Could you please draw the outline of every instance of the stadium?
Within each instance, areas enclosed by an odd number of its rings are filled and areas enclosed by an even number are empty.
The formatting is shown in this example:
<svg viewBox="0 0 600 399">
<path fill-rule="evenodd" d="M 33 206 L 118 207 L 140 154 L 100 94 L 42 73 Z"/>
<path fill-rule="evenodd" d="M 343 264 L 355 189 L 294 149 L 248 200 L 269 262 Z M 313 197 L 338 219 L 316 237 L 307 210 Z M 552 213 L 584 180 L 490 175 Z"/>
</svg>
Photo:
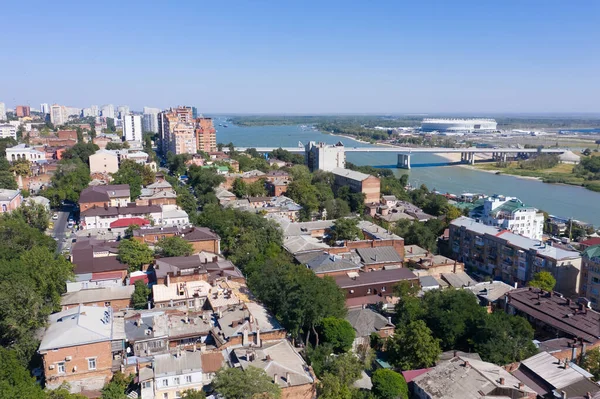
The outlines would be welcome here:
<svg viewBox="0 0 600 399">
<path fill-rule="evenodd" d="M 432 132 L 432 131 L 449 132 L 463 132 L 486 131 L 497 131 L 497 122 L 493 119 L 446 119 L 426 118 L 422 120 L 421 131 Z"/>
</svg>

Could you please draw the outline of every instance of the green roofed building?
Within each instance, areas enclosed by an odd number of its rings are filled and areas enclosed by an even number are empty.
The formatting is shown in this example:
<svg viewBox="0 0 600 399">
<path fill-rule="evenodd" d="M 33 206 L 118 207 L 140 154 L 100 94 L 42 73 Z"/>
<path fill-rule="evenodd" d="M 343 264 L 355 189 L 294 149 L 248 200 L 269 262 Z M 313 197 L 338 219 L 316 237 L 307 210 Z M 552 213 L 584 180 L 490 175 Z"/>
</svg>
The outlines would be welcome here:
<svg viewBox="0 0 600 399">
<path fill-rule="evenodd" d="M 592 307 L 598 311 L 600 308 L 600 245 L 594 245 L 596 246 L 591 246 L 585 249 L 582 254 L 582 276 L 581 280 L 582 284 L 582 291 L 587 299 L 591 302 Z"/>
</svg>

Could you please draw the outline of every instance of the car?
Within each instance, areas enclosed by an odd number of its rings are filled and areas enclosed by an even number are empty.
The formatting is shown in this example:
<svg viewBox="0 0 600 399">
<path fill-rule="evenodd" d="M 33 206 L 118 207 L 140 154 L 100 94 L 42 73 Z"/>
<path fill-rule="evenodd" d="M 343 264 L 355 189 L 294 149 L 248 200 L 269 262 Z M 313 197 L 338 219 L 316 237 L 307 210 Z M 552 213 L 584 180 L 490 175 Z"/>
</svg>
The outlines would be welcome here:
<svg viewBox="0 0 600 399">
<path fill-rule="evenodd" d="M 73 221 L 69 221 L 67 227 L 68 228 L 70 229 L 73 228 L 74 224 Z"/>
<path fill-rule="evenodd" d="M 58 220 L 58 213 L 54 213 L 52 217 L 52 220 Z"/>
</svg>

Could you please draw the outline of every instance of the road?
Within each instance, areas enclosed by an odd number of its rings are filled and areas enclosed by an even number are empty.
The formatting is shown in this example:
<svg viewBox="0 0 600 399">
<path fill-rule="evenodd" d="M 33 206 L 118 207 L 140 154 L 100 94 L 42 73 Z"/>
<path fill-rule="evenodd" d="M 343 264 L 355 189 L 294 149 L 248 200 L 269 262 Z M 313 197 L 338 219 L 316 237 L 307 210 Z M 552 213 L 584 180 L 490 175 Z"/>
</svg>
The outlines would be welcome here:
<svg viewBox="0 0 600 399">
<path fill-rule="evenodd" d="M 70 214 L 70 209 L 66 208 L 62 208 L 61 210 L 56 212 L 58 215 L 58 220 L 53 220 L 54 228 L 52 232 L 52 236 L 57 240 L 57 253 L 62 253 L 63 249 L 70 248 L 70 244 L 65 246 L 66 242 L 65 241 L 67 230 L 68 219 Z"/>
</svg>

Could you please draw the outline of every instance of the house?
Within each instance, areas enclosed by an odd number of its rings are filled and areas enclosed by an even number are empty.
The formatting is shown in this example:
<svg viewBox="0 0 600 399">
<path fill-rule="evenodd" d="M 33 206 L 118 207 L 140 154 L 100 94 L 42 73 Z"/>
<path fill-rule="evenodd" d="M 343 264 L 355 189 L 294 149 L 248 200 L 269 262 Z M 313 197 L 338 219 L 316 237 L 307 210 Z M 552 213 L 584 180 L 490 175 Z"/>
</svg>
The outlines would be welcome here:
<svg viewBox="0 0 600 399">
<path fill-rule="evenodd" d="M 25 199 L 25 203 L 29 205 L 36 204 L 41 206 L 48 211 L 50 211 L 51 207 L 50 206 L 50 200 L 44 197 L 40 196 L 32 196 Z"/>
<path fill-rule="evenodd" d="M 228 202 L 231 201 L 236 200 L 236 195 L 229 191 L 221 187 L 217 187 L 216 189 L 215 187 L 215 194 L 221 205 L 223 205 Z"/>
<path fill-rule="evenodd" d="M 338 255 L 326 253 L 318 255 L 306 263 L 306 266 L 315 273 L 318 277 L 331 276 L 342 276 L 349 272 L 358 272 L 362 266 L 350 260 L 344 258 Z"/>
<path fill-rule="evenodd" d="M 21 203 L 23 202 L 23 198 L 20 190 L 0 189 L 0 213 L 9 213 L 15 210 L 20 207 Z"/>
<path fill-rule="evenodd" d="M 548 292 L 532 287 L 524 287 L 507 292 L 505 300 L 506 304 L 505 311 L 510 314 L 520 315 L 528 319 L 538 331 L 543 332 L 545 336 L 573 338 L 583 340 L 587 345 L 600 343 L 600 313 L 588 308 L 589 304 L 583 297 L 581 301 L 575 301 L 553 292 Z"/>
<path fill-rule="evenodd" d="M 379 313 L 367 308 L 360 308 L 356 309 L 349 309 L 345 318 L 353 327 L 356 333 L 356 337 L 353 343 L 353 349 L 356 349 L 360 345 L 365 345 L 370 347 L 370 338 L 371 334 L 375 334 L 384 339 L 393 335 L 395 326 L 390 319 L 385 317 Z"/>
<path fill-rule="evenodd" d="M 167 277 L 170 283 L 175 283 L 199 280 L 210 282 L 220 279 L 227 279 L 244 280 L 244 276 L 241 272 L 232 262 L 217 255 L 203 252 L 194 255 L 186 256 L 161 258 L 157 259 L 153 269 L 155 279 L 158 284 L 166 284 Z"/>
<path fill-rule="evenodd" d="M 476 285 L 476 283 L 467 273 L 463 271 L 447 273 L 441 273 L 441 279 L 445 281 L 448 285 L 454 288 L 464 288 Z"/>
<path fill-rule="evenodd" d="M 46 387 L 50 389 L 56 389 L 64 383 L 69 383 L 71 392 L 79 392 L 83 389 L 90 390 L 99 390 L 111 379 L 114 372 L 120 370 L 121 363 L 124 355 L 124 335 L 123 326 L 118 320 L 113 318 L 112 307 L 79 306 L 50 315 L 48 325 L 43 335 L 38 352 L 42 358 Z"/>
<path fill-rule="evenodd" d="M 418 286 L 419 282 L 418 278 L 413 272 L 406 268 L 397 268 L 389 270 L 381 270 L 357 273 L 353 272 L 349 273 L 345 276 L 340 276 L 335 279 L 337 284 L 345 293 L 347 299 L 375 296 L 379 297 L 378 302 L 383 301 L 383 298 L 393 296 L 393 287 L 400 282 L 405 281 Z"/>
<path fill-rule="evenodd" d="M 347 186 L 352 193 L 363 193 L 365 196 L 364 202 L 367 203 L 379 202 L 380 198 L 380 179 L 374 176 L 351 170 L 342 168 L 335 168 L 331 171 L 334 175 L 334 187 L 337 189 Z"/>
<path fill-rule="evenodd" d="M 154 221 L 159 224 L 162 224 L 162 217 L 163 213 L 161 207 L 157 205 L 138 206 L 134 203 L 131 203 L 126 206 L 95 206 L 84 210 L 82 206 L 80 215 L 81 225 L 82 229 L 109 229 L 112 223 L 120 219 L 141 218 L 150 221 Z"/>
<path fill-rule="evenodd" d="M 163 181 L 155 182 L 143 188 L 140 196 L 136 201 L 136 205 L 162 205 L 166 204 L 175 205 L 176 203 L 177 195 L 171 184 L 164 180 Z"/>
<path fill-rule="evenodd" d="M 594 394 L 600 392 L 600 386 L 590 380 L 591 374 L 567 360 L 560 360 L 546 352 L 542 352 L 522 361 L 516 370 L 512 371 L 512 375 L 536 391 L 538 397 L 565 398 L 571 398 L 575 396 L 582 396 L 588 393 Z"/>
<path fill-rule="evenodd" d="M 381 204 L 390 207 L 395 207 L 397 203 L 398 200 L 395 195 L 385 195 L 381 196 Z"/>
<path fill-rule="evenodd" d="M 29 161 L 33 163 L 42 163 L 46 162 L 46 157 L 44 152 L 35 149 L 25 144 L 19 144 L 12 147 L 6 148 L 6 159 L 10 162 L 21 160 L 25 160 Z"/>
<path fill-rule="evenodd" d="M 199 351 L 180 351 L 173 352 L 154 356 L 150 367 L 140 369 L 141 399 L 172 399 L 181 398 L 184 391 L 189 390 L 200 390 L 211 382 L 215 372 L 214 368 L 225 363 L 223 356 L 220 352 L 212 353 L 203 353 Z"/>
<path fill-rule="evenodd" d="M 537 394 L 534 390 L 512 375 L 501 367 L 493 364 L 472 358 L 457 355 L 449 360 L 440 362 L 430 370 L 417 376 L 412 379 L 413 389 L 413 397 L 419 399 L 478 399 L 482 398 L 491 399 L 495 397 L 499 399 L 512 398 L 520 398 L 535 399 Z"/>
<path fill-rule="evenodd" d="M 284 195 L 287 191 L 288 186 L 290 182 L 290 180 L 286 178 L 279 178 L 271 180 L 266 182 L 266 187 L 270 195 L 278 197 Z"/>
<path fill-rule="evenodd" d="M 263 343 L 261 347 L 245 347 L 233 349 L 231 353 L 230 362 L 233 366 L 239 366 L 242 370 L 246 370 L 250 367 L 255 367 L 265 371 L 265 372 L 281 389 L 281 399 L 310 399 L 314 398 L 316 393 L 315 386 L 315 378 L 304 360 L 285 338 L 277 341 Z"/>
<path fill-rule="evenodd" d="M 169 226 L 167 227 L 154 227 L 138 229 L 133 232 L 133 239 L 144 242 L 150 245 L 155 245 L 160 239 L 170 237 L 177 236 L 183 238 L 193 246 L 195 252 L 199 252 L 203 251 L 220 254 L 220 237 L 213 231 L 207 228 L 193 226 L 189 227 L 175 226 Z"/>
<path fill-rule="evenodd" d="M 158 223 L 164 226 L 185 226 L 189 225 L 189 217 L 186 211 L 185 211 L 176 205 L 161 205 L 161 212 L 162 210 L 161 216 Z"/>
<path fill-rule="evenodd" d="M 101 149 L 97 151 L 89 157 L 90 174 L 94 174 L 98 173 L 103 174 L 109 174 L 118 172 L 119 168 L 119 157 L 114 151 L 106 150 Z"/>
<path fill-rule="evenodd" d="M 363 265 L 363 270 L 366 271 L 380 270 L 385 268 L 396 267 L 402 267 L 403 261 L 401 255 L 391 246 L 379 246 L 381 247 L 363 248 L 357 248 L 356 251 L 360 257 Z"/>
<path fill-rule="evenodd" d="M 96 207 L 126 207 L 131 202 L 130 197 L 130 189 L 128 184 L 121 184 L 117 185 L 105 185 L 88 187 L 81 191 L 79 202 L 78 200 L 81 212 L 85 212 L 87 210 Z"/>
<path fill-rule="evenodd" d="M 67 292 L 78 291 L 84 289 L 113 286 L 122 286 L 128 271 L 128 266 L 117 261 L 118 247 L 119 242 L 112 242 L 85 237 L 78 239 L 72 248 L 72 256 L 71 260 L 74 266 L 74 271 L 75 277 L 73 281 L 67 282 Z"/>
<path fill-rule="evenodd" d="M 76 291 L 66 293 L 62 296 L 61 301 L 62 310 L 66 310 L 81 305 L 87 306 L 110 307 L 117 311 L 130 307 L 131 303 L 131 298 L 135 288 L 132 284 L 128 286 L 114 286 L 95 288 Z"/>
<path fill-rule="evenodd" d="M 481 305 L 489 308 L 490 311 L 497 309 L 504 309 L 506 294 L 507 293 L 515 289 L 516 288 L 501 281 L 491 281 L 487 282 L 483 282 L 463 288 L 469 291 L 476 295 Z"/>
<path fill-rule="evenodd" d="M 600 245 L 600 237 L 592 237 L 594 238 L 587 239 L 580 242 L 579 243 L 579 248 L 581 251 L 585 251 L 588 247 L 599 245 Z"/>
<path fill-rule="evenodd" d="M 200 280 L 171 283 L 167 277 L 164 284 L 156 284 L 152 286 L 152 292 L 155 308 L 178 307 L 187 307 L 197 311 L 203 309 L 204 305 L 211 290 L 210 284 L 204 280 Z"/>
</svg>

